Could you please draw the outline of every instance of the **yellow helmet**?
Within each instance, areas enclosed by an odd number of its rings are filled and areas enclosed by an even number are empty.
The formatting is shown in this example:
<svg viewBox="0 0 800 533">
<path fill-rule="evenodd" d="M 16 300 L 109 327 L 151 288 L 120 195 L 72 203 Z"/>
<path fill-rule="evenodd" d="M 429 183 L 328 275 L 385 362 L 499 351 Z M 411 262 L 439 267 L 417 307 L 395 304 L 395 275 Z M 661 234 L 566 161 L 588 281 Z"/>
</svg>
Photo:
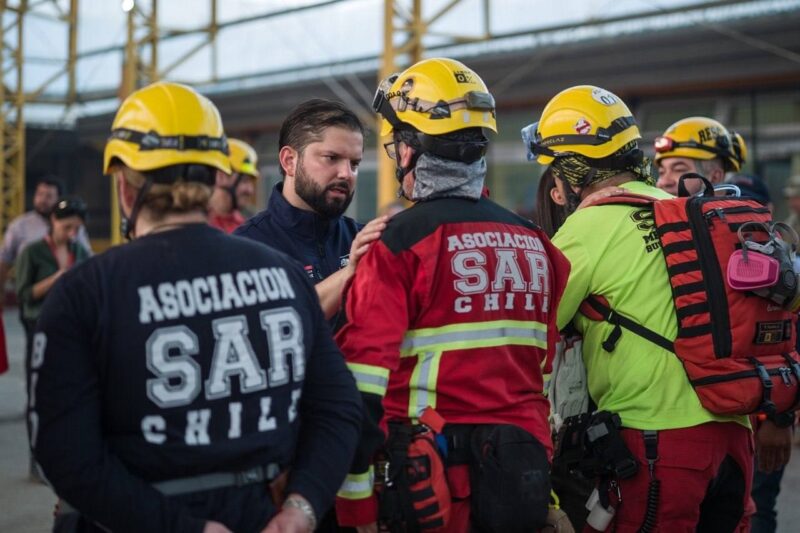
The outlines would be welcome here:
<svg viewBox="0 0 800 533">
<path fill-rule="evenodd" d="M 380 84 L 373 103 L 373 109 L 383 117 L 380 135 L 385 136 L 401 125 L 407 125 L 427 135 L 441 135 L 468 128 L 479 127 L 497 132 L 494 100 L 480 76 L 460 62 L 445 58 L 434 58 L 418 62 L 398 75 L 392 75 Z"/>
<path fill-rule="evenodd" d="M 727 171 L 739 171 L 747 150 L 742 139 L 739 152 L 733 144 L 737 143 L 726 128 L 717 121 L 706 117 L 690 117 L 676 122 L 667 129 L 662 136 L 656 138 L 654 146 L 656 152 L 655 159 L 656 163 L 665 158 L 678 157 L 701 160 L 709 160 L 720 157 Z"/>
<path fill-rule="evenodd" d="M 231 137 L 228 141 L 230 153 L 230 162 L 232 171 L 241 174 L 247 175 L 258 178 L 259 174 L 257 168 L 257 163 L 258 159 L 257 154 L 253 147 L 243 141 Z"/>
<path fill-rule="evenodd" d="M 181 164 L 202 164 L 211 166 L 230 174 L 231 168 L 228 156 L 228 146 L 219 112 L 212 102 L 188 86 L 167 82 L 158 82 L 138 90 L 127 97 L 118 110 L 112 125 L 112 131 L 104 152 L 104 174 L 108 172 L 114 157 L 119 159 L 127 166 L 140 172 Z"/>
<path fill-rule="evenodd" d="M 626 104 L 618 97 L 609 91 L 595 86 L 584 85 L 569 88 L 561 92 L 549 101 L 543 111 L 539 121 L 524 128 L 522 134 L 529 151 L 528 156 L 530 160 L 535 159 L 539 164 L 548 165 L 558 156 L 580 155 L 590 159 L 599 160 L 610 156 L 631 142 L 642 138 L 633 116 Z"/>
</svg>

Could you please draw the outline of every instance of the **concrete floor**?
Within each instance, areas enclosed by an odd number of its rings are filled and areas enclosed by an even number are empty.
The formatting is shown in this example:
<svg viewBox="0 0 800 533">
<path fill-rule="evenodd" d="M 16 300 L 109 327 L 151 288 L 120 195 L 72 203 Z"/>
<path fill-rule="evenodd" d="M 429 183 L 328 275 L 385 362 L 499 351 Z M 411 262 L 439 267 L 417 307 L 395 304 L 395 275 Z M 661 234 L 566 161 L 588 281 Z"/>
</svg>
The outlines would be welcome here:
<svg viewBox="0 0 800 533">
<path fill-rule="evenodd" d="M 24 333 L 18 320 L 16 309 L 7 309 L 3 314 L 10 361 L 10 371 L 0 376 L 0 532 L 35 533 L 49 531 L 52 524 L 53 511 L 56 498 L 49 488 L 28 478 L 28 456 L 26 430 L 23 415 L 25 398 L 23 366 Z M 800 533 L 800 452 L 800 447 L 794 447 L 795 458 L 788 467 L 784 477 L 778 503 L 778 533 Z"/>
<path fill-rule="evenodd" d="M 28 476 L 29 463 L 26 427 L 23 413 L 26 399 L 25 391 L 23 358 L 24 350 L 24 332 L 17 316 L 17 308 L 6 310 L 3 314 L 10 365 L 9 371 L 0 376 L 0 507 L 0 532 L 34 533 L 49 531 L 52 525 L 54 507 L 56 499 L 52 491 L 45 485 L 30 480 Z"/>
</svg>

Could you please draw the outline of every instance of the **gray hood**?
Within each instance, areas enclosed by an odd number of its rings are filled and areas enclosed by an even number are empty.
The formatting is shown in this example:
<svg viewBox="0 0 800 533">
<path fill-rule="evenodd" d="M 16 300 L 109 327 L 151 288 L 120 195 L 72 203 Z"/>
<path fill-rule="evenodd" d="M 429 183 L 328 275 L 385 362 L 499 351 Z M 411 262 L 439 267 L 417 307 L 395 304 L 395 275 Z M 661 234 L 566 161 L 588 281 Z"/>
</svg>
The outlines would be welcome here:
<svg viewBox="0 0 800 533">
<path fill-rule="evenodd" d="M 485 158 L 481 158 L 470 164 L 444 159 L 427 153 L 420 156 L 414 169 L 415 181 L 411 200 L 416 202 L 438 198 L 463 198 L 477 200 L 481 197 L 487 170 Z"/>
</svg>

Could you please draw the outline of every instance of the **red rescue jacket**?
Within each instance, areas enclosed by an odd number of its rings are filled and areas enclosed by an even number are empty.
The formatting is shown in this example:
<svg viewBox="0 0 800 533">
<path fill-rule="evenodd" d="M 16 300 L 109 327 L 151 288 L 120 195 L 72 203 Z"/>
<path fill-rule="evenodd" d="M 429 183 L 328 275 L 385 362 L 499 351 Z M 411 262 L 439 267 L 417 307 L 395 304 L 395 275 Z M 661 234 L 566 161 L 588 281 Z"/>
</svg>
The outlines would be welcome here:
<svg viewBox="0 0 800 533">
<path fill-rule="evenodd" d="M 336 337 L 361 392 L 368 412 L 362 442 L 351 471 L 337 499 L 337 515 L 341 525 L 359 525 L 374 521 L 376 505 L 372 496 L 371 457 L 386 437 L 378 422 L 415 421 L 424 407 L 431 406 L 449 423 L 506 423 L 521 426 L 552 450 L 548 420 L 549 404 L 543 393 L 543 372 L 549 372 L 557 337 L 556 310 L 570 271 L 568 262 L 537 226 L 483 197 L 477 201 L 462 199 L 444 199 L 422 202 L 392 218 L 382 236 L 361 260 L 346 297 L 347 322 Z"/>
</svg>

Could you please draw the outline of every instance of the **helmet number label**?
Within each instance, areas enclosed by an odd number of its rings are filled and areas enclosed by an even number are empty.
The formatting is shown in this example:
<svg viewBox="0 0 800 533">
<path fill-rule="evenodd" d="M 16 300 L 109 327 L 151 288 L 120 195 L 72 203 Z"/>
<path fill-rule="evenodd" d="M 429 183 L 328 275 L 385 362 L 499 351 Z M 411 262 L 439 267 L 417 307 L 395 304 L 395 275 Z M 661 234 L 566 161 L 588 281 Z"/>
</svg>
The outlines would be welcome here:
<svg viewBox="0 0 800 533">
<path fill-rule="evenodd" d="M 615 95 L 603 89 L 599 88 L 595 88 L 591 90 L 591 95 L 594 100 L 604 105 L 609 106 L 616 104 L 618 100 Z"/>
<path fill-rule="evenodd" d="M 472 73 L 468 71 L 454 71 L 454 77 L 458 83 L 467 84 L 475 83 L 474 77 Z"/>
</svg>

